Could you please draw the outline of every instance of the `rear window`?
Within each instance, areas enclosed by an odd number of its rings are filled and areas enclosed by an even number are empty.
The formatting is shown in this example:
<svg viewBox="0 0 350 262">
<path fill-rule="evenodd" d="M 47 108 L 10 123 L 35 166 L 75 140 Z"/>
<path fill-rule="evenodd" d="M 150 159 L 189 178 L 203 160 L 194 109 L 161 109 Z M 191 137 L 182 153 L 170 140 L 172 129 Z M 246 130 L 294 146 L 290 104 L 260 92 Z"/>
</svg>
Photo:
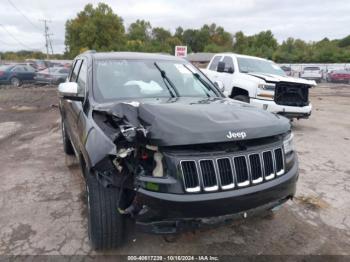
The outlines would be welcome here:
<svg viewBox="0 0 350 262">
<path fill-rule="evenodd" d="M 305 66 L 304 71 L 319 71 L 320 69 L 320 67 L 306 67 Z"/>
</svg>

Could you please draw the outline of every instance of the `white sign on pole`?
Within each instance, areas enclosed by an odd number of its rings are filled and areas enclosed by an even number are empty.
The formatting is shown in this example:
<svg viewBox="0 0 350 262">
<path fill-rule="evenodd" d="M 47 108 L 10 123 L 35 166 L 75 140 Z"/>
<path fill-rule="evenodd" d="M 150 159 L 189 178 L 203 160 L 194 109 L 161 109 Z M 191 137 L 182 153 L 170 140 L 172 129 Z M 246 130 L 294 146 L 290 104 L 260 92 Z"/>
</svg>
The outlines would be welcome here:
<svg viewBox="0 0 350 262">
<path fill-rule="evenodd" d="M 180 57 L 186 57 L 187 55 L 187 46 L 176 46 L 175 49 L 175 56 Z"/>
</svg>

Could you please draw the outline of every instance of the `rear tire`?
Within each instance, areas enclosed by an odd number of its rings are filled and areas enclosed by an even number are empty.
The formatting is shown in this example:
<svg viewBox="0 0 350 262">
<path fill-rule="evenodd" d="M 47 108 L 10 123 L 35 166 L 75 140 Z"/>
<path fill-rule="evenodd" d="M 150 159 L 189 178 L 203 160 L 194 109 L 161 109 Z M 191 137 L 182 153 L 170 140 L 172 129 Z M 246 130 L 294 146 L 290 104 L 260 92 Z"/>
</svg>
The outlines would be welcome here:
<svg viewBox="0 0 350 262">
<path fill-rule="evenodd" d="M 85 171 L 87 196 L 88 218 L 88 231 L 89 237 L 92 247 L 96 250 L 104 250 L 118 247 L 122 245 L 124 241 L 125 218 L 117 211 L 117 206 L 120 190 L 114 187 L 105 187 L 99 183 L 95 175 Z"/>
<path fill-rule="evenodd" d="M 21 85 L 21 81 L 16 77 L 12 77 L 14 78 L 11 78 L 10 83 L 11 81 L 11 85 L 15 87 L 19 87 Z"/>
<path fill-rule="evenodd" d="M 67 134 L 67 133 L 63 119 L 62 118 L 61 125 L 62 136 L 63 146 L 64 152 L 68 155 L 74 155 L 74 151 L 70 140 Z"/>
<path fill-rule="evenodd" d="M 53 84 L 58 85 L 62 83 L 66 81 L 63 79 L 60 79 L 56 80 L 57 81 Z"/>
<path fill-rule="evenodd" d="M 249 103 L 250 101 L 249 97 L 245 95 L 238 95 L 233 98 L 234 99 L 242 102 Z"/>
</svg>

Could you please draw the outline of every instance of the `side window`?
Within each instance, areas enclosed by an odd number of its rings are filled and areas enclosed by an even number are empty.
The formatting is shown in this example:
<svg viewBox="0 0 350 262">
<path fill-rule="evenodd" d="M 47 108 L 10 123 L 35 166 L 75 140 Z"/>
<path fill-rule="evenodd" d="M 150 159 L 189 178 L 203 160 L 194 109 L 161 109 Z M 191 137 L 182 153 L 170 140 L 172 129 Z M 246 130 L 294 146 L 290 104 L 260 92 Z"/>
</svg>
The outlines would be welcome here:
<svg viewBox="0 0 350 262">
<path fill-rule="evenodd" d="M 70 82 L 76 82 L 78 77 L 79 70 L 81 65 L 81 60 L 77 60 L 76 62 L 70 78 Z"/>
<path fill-rule="evenodd" d="M 13 70 L 13 72 L 25 72 L 24 68 L 21 66 L 16 66 Z"/>
<path fill-rule="evenodd" d="M 26 66 L 27 71 L 32 73 L 36 71 L 35 70 L 34 68 L 30 66 Z"/>
<path fill-rule="evenodd" d="M 59 73 L 64 74 L 68 74 L 69 72 L 69 70 L 67 69 L 61 69 L 59 72 Z"/>
<path fill-rule="evenodd" d="M 225 64 L 225 72 L 231 72 L 231 74 L 234 70 L 234 68 L 233 59 L 231 57 L 227 56 L 225 56 L 223 60 L 223 61 Z"/>
<path fill-rule="evenodd" d="M 209 68 L 209 70 L 215 71 L 217 70 L 217 66 L 222 57 L 223 56 L 215 56 Z"/>
<path fill-rule="evenodd" d="M 83 60 L 81 65 L 79 74 L 77 79 L 78 87 L 78 93 L 82 95 L 86 94 L 85 93 L 86 84 L 87 80 L 87 62 Z"/>
</svg>

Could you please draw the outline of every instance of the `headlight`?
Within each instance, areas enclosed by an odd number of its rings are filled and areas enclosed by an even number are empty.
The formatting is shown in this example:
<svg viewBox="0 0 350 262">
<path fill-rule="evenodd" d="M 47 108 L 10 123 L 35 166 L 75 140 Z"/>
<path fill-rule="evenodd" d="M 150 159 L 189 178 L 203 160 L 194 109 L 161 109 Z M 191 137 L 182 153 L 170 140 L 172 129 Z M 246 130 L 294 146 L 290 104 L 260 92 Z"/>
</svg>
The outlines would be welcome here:
<svg viewBox="0 0 350 262">
<path fill-rule="evenodd" d="M 294 151 L 294 147 L 293 138 L 294 136 L 292 132 L 290 133 L 283 138 L 283 146 L 285 155 L 289 153 Z"/>
<path fill-rule="evenodd" d="M 271 90 L 271 91 L 275 89 L 275 84 L 260 84 L 259 83 L 258 88 L 265 90 Z"/>
</svg>

